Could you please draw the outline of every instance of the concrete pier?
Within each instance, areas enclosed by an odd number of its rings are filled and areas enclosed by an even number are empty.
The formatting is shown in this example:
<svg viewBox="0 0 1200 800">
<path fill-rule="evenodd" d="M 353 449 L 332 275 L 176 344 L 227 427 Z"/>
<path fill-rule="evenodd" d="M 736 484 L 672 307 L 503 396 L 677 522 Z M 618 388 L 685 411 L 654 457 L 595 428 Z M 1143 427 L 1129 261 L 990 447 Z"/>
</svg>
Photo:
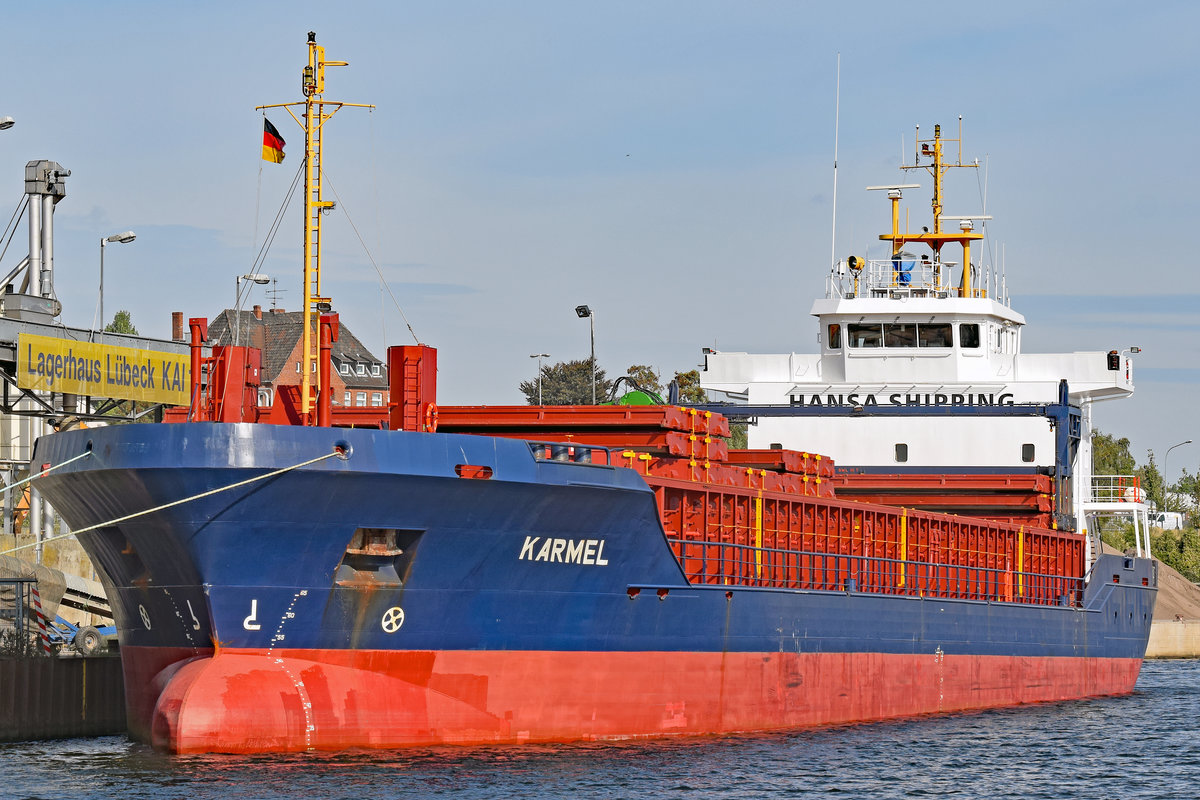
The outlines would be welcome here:
<svg viewBox="0 0 1200 800">
<path fill-rule="evenodd" d="M 1200 620 L 1194 619 L 1157 621 L 1152 622 L 1146 657 L 1151 658 L 1200 658 Z"/>
</svg>

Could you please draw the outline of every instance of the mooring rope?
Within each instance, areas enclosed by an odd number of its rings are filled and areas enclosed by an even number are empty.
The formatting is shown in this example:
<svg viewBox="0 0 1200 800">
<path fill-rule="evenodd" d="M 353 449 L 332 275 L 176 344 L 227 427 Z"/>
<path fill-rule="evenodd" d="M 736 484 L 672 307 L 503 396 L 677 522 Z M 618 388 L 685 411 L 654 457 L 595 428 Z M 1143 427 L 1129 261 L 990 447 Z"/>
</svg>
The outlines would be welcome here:
<svg viewBox="0 0 1200 800">
<path fill-rule="evenodd" d="M 334 451 L 293 465 L 184 498 L 73 531 L 15 547 L 1 553 L 6 555 L 28 548 L 110 526 L 173 507 L 277 476 L 293 470 L 308 466 L 330 458 L 343 455 L 341 450 Z M 51 470 L 48 469 L 35 477 L 40 477 Z M 65 466 L 70 460 L 57 466 Z"/>
<path fill-rule="evenodd" d="M 67 465 L 77 460 L 87 457 L 91 455 L 91 451 L 87 451 L 57 465 L 49 466 L 35 474 L 31 473 L 29 477 L 3 487 L 2 493 L 7 493 L 13 489 L 21 486 L 32 481 L 32 480 L 46 476 L 51 472 Z"/>
</svg>

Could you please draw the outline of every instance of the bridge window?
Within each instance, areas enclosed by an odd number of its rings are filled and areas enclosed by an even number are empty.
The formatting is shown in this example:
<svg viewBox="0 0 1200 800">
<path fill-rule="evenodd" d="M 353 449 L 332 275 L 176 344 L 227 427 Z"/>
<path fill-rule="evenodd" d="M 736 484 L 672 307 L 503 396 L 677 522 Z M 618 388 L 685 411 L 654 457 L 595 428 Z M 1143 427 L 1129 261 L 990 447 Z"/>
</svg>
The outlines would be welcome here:
<svg viewBox="0 0 1200 800">
<path fill-rule="evenodd" d="M 980 347 L 980 340 L 979 325 L 976 323 L 961 323 L 959 326 L 959 339 L 960 347 L 974 349 Z"/>
<path fill-rule="evenodd" d="M 918 326 L 918 344 L 922 347 L 947 348 L 952 346 L 952 325 L 942 323 L 923 323 Z"/>
<path fill-rule="evenodd" d="M 849 343 L 851 347 L 868 347 L 873 348 L 882 346 L 883 341 L 881 324 L 848 324 L 848 331 Z"/>
<path fill-rule="evenodd" d="M 1031 443 L 1026 443 L 1022 445 L 1022 461 L 1026 463 L 1033 463 L 1035 456 L 1035 445 Z"/>
<path fill-rule="evenodd" d="M 830 349 L 841 349 L 841 333 L 839 324 L 830 324 L 828 327 L 828 345 Z"/>
<path fill-rule="evenodd" d="M 903 463 L 908 461 L 908 445 L 905 443 L 896 443 L 894 446 L 894 457 L 896 462 Z"/>
<path fill-rule="evenodd" d="M 884 325 L 884 343 L 886 347 L 917 347 L 917 327 L 915 323 L 895 323 Z"/>
</svg>

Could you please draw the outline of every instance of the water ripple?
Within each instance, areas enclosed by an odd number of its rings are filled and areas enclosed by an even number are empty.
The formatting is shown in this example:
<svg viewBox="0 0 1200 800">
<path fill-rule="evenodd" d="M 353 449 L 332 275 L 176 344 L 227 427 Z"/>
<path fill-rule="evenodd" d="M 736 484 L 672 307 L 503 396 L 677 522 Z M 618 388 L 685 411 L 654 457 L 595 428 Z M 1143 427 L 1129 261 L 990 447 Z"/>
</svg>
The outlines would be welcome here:
<svg viewBox="0 0 1200 800">
<path fill-rule="evenodd" d="M 206 800 L 210 798 L 334 800 L 389 800 L 393 798 L 718 798 L 729 800 L 768 798 L 1018 798 L 1022 800 L 1073 798 L 1195 798 L 1200 792 L 1200 661 L 1147 662 L 1135 692 L 1129 696 L 774 734 L 649 742 L 241 756 L 166 756 L 121 737 L 6 744 L 0 762 L 0 797 L 90 800 L 117 796 L 153 800 Z"/>
</svg>

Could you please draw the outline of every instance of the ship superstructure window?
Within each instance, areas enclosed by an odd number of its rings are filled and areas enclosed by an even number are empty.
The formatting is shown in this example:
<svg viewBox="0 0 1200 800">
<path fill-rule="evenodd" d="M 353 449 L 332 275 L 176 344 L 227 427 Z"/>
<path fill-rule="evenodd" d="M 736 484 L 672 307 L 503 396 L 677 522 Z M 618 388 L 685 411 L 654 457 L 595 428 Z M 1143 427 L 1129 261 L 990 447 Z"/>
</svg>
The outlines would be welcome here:
<svg viewBox="0 0 1200 800">
<path fill-rule="evenodd" d="M 881 324 L 872 324 L 852 323 L 847 326 L 850 347 L 868 347 L 873 348 L 882 346 L 883 339 Z"/>
<path fill-rule="evenodd" d="M 952 326 L 947 323 L 920 323 L 918 327 L 918 343 L 920 347 L 947 348 L 952 347 Z"/>
<path fill-rule="evenodd" d="M 975 349 L 980 347 L 980 342 L 979 325 L 976 323 L 959 323 L 959 337 L 960 347 L 965 348 Z"/>
<path fill-rule="evenodd" d="M 850 346 L 856 348 L 871 348 L 883 346 L 890 348 L 948 348 L 952 346 L 952 325 L 948 323 L 918 323 L 909 322 L 878 324 L 865 323 L 849 324 L 847 330 Z M 831 330 L 831 348 L 833 339 Z"/>
<path fill-rule="evenodd" d="M 886 347 L 917 347 L 917 325 L 913 323 L 893 323 L 884 326 L 884 343 Z"/>
<path fill-rule="evenodd" d="M 1022 445 L 1022 461 L 1026 463 L 1032 463 L 1035 458 L 1035 445 L 1031 443 L 1026 443 Z"/>
<path fill-rule="evenodd" d="M 896 462 L 901 463 L 907 462 L 908 458 L 908 445 L 905 443 L 896 443 L 894 446 L 894 457 Z"/>
<path fill-rule="evenodd" d="M 828 345 L 830 349 L 841 349 L 841 328 L 840 324 L 830 324 L 828 327 Z"/>
</svg>

